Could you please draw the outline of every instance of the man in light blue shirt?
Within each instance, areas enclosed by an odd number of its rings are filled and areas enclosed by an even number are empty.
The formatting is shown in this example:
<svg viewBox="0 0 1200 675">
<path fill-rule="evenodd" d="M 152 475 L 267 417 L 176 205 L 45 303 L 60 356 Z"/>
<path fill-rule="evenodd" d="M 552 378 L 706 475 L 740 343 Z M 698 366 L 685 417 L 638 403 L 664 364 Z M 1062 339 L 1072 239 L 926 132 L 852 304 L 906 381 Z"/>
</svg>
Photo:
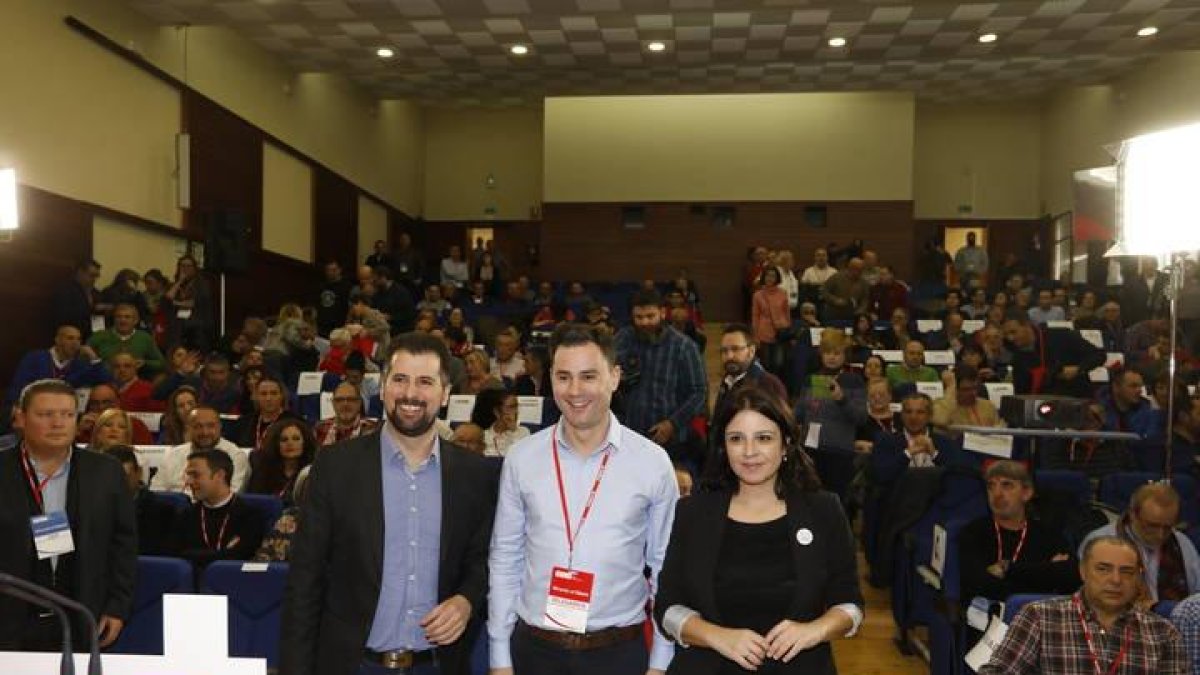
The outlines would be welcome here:
<svg viewBox="0 0 1200 675">
<path fill-rule="evenodd" d="M 1036 306 L 1030 308 L 1027 312 L 1031 321 L 1038 325 L 1045 326 L 1050 322 L 1057 321 L 1066 321 L 1066 315 L 1063 308 L 1054 304 L 1054 292 L 1050 289 L 1044 288 L 1038 291 Z"/>
<path fill-rule="evenodd" d="M 560 423 L 516 444 L 508 453 L 504 465 L 489 557 L 490 581 L 488 627 L 492 673 L 531 675 L 638 675 L 666 671 L 674 649 L 656 630 L 653 646 L 647 651 L 643 633 L 647 602 L 652 596 L 669 538 L 678 491 L 669 457 L 662 448 L 620 424 L 610 410 L 611 398 L 621 379 L 612 338 L 581 324 L 565 324 L 557 328 L 551 340 L 552 391 L 563 416 Z"/>
</svg>

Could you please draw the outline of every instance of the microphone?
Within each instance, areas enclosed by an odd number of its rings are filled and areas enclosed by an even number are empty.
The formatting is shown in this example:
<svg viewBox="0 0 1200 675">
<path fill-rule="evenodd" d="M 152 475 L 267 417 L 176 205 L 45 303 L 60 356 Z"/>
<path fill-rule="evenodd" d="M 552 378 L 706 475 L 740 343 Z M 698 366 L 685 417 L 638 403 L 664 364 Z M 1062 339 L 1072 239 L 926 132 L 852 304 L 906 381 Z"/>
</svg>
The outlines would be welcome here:
<svg viewBox="0 0 1200 675">
<path fill-rule="evenodd" d="M 46 602 L 56 605 L 55 611 L 62 613 L 61 607 L 65 607 L 74 611 L 83 617 L 90 644 L 90 653 L 88 665 L 88 675 L 102 675 L 102 667 L 96 621 L 90 610 L 79 602 L 30 581 L 5 573 L 0 573 L 0 591 L 7 588 L 8 592 L 18 589 L 41 598 Z M 64 634 L 67 640 L 64 647 L 65 652 L 73 652 L 73 646 L 70 641 L 69 623 L 63 612 Z M 73 674 L 73 660 L 71 672 Z"/>
<path fill-rule="evenodd" d="M 0 582 L 0 594 L 5 594 L 50 611 L 55 614 L 61 626 L 62 638 L 60 669 L 60 675 L 75 675 L 71 630 L 69 620 L 63 609 L 47 600 L 26 591 L 16 586 L 12 586 Z"/>
</svg>

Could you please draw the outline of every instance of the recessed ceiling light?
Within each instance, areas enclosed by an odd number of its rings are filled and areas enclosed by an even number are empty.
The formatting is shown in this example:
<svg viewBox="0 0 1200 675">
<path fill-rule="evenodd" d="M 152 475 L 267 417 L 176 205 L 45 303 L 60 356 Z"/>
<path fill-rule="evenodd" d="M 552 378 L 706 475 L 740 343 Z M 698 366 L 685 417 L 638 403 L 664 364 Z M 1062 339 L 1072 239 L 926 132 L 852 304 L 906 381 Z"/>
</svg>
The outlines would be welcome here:
<svg viewBox="0 0 1200 675">
<path fill-rule="evenodd" d="M 841 37 L 834 37 L 828 40 L 828 46 L 838 48 L 845 46 L 847 42 L 845 38 Z"/>
<path fill-rule="evenodd" d="M 515 55 L 522 56 L 520 55 L 525 55 L 529 52 L 529 48 L 523 44 L 515 44 L 510 47 L 510 52 Z"/>
<path fill-rule="evenodd" d="M 981 43 L 991 43 L 997 41 L 997 35 L 994 33 L 988 33 L 979 36 L 977 40 Z"/>
<path fill-rule="evenodd" d="M 376 55 L 383 58 L 392 58 L 394 55 L 394 51 L 389 48 L 383 47 L 376 50 Z"/>
<path fill-rule="evenodd" d="M 659 41 L 653 41 L 646 44 L 646 50 L 653 52 L 662 52 L 666 50 L 666 43 Z"/>
<path fill-rule="evenodd" d="M 1153 26 L 1148 26 L 1142 28 L 1137 31 L 1137 35 L 1140 37 L 1147 37 L 1155 35 L 1158 33 L 1158 28 Z"/>
</svg>

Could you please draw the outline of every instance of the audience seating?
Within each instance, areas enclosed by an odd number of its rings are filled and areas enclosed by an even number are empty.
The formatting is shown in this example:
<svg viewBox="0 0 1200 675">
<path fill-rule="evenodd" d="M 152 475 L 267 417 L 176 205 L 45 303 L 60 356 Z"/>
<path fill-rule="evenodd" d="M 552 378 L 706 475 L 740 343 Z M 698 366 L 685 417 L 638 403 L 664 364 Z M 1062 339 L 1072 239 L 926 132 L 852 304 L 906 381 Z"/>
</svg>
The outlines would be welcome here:
<svg viewBox="0 0 1200 675">
<path fill-rule="evenodd" d="M 152 494 L 155 499 L 165 502 L 175 509 L 176 513 L 181 512 L 190 506 L 192 501 L 189 495 L 181 492 L 170 492 L 164 491 L 162 492 L 153 492 Z"/>
<path fill-rule="evenodd" d="M 266 566 L 264 571 L 246 571 L 242 561 L 218 561 L 209 565 L 202 575 L 201 593 L 227 595 L 229 605 L 229 648 L 231 656 L 266 658 L 269 668 L 277 668 L 279 659 L 280 619 L 288 568 L 286 563 L 260 563 L 258 567 Z"/>
<path fill-rule="evenodd" d="M 1140 472 L 1123 472 L 1104 476 L 1100 481 L 1097 493 L 1097 500 L 1123 513 L 1127 509 L 1131 497 L 1138 487 L 1147 483 L 1163 480 L 1162 473 Z M 1171 483 L 1179 493 L 1181 498 L 1180 521 L 1187 524 L 1200 524 L 1200 505 L 1197 501 L 1197 487 L 1195 478 L 1187 475 L 1174 475 L 1171 479 Z"/>
<path fill-rule="evenodd" d="M 163 654 L 163 607 L 162 596 L 166 593 L 180 593 L 189 594 L 195 591 L 192 565 L 184 560 L 173 558 L 141 556 L 138 560 L 133 609 L 119 638 L 109 651 L 122 654 Z"/>
<path fill-rule="evenodd" d="M 1003 619 L 1006 624 L 1011 624 L 1013 620 L 1022 607 L 1032 602 L 1050 598 L 1055 596 L 1047 594 L 1018 594 L 1009 597 L 1005 602 L 1004 608 Z"/>
<path fill-rule="evenodd" d="M 240 494 L 239 497 L 248 505 L 259 511 L 263 518 L 264 526 L 264 533 L 269 532 L 281 515 L 284 507 L 283 502 L 281 499 L 272 495 L 252 494 Z"/>
</svg>

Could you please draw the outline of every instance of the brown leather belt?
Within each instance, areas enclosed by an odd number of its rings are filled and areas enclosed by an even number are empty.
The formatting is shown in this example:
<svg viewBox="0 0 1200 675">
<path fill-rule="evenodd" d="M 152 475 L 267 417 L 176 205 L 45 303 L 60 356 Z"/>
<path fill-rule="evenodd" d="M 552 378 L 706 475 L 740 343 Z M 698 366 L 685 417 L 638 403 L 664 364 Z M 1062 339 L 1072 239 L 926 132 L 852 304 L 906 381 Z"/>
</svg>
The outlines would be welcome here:
<svg viewBox="0 0 1200 675">
<path fill-rule="evenodd" d="M 643 634 L 643 625 L 637 625 L 602 629 L 586 633 L 573 633 L 548 630 L 526 624 L 524 621 L 518 621 L 518 628 L 527 631 L 529 635 L 536 639 L 549 643 L 569 651 L 587 651 L 606 647 L 640 638 Z"/>
<path fill-rule="evenodd" d="M 388 669 L 399 670 L 409 669 L 416 665 L 428 664 L 434 662 L 434 650 L 431 649 L 417 652 L 405 651 L 376 652 L 371 650 L 364 650 L 363 657 L 365 661 Z"/>
</svg>

